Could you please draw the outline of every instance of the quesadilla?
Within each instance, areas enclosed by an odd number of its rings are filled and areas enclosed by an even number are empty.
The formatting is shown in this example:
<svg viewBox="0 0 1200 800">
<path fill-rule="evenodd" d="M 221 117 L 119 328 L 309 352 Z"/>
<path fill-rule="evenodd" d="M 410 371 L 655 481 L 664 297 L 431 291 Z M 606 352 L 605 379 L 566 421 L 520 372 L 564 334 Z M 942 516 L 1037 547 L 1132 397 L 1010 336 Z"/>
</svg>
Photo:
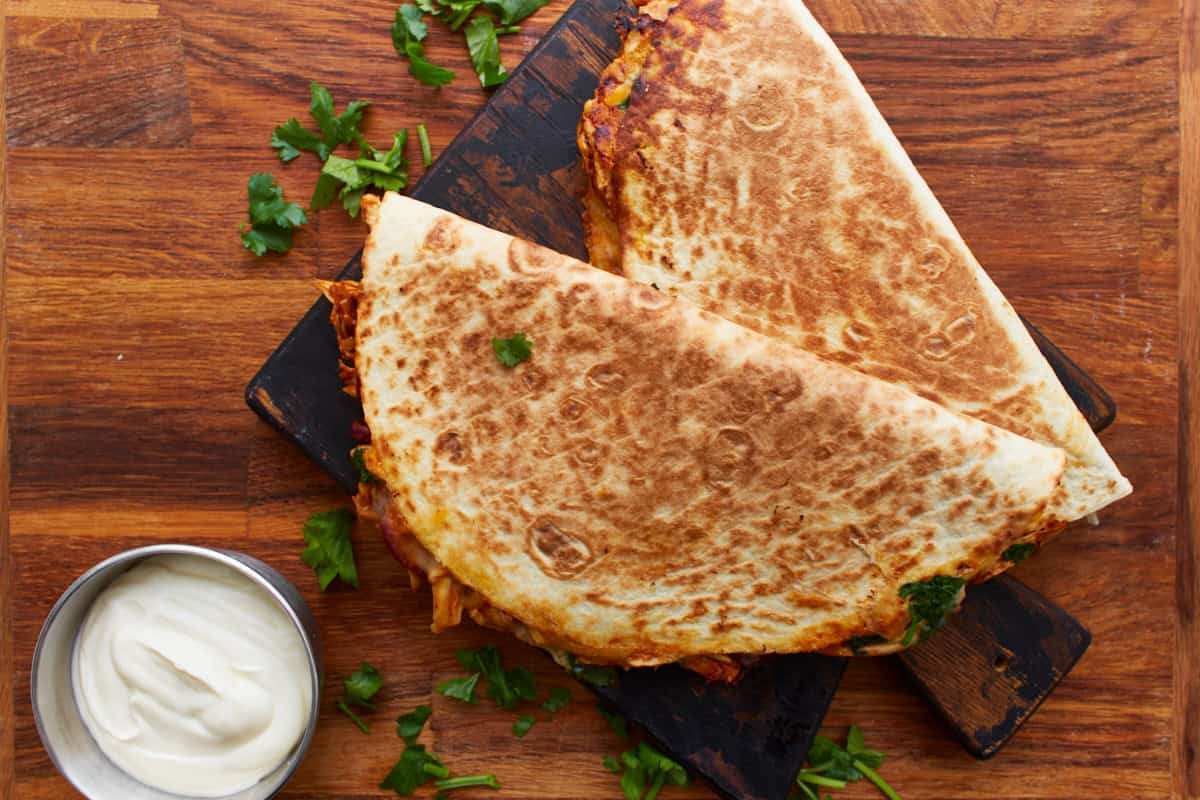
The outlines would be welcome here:
<svg viewBox="0 0 1200 800">
<path fill-rule="evenodd" d="M 379 519 L 394 552 L 408 565 L 415 585 L 428 580 L 433 589 L 435 630 L 455 625 L 465 616 L 557 653 L 589 662 L 636 666 L 709 659 L 748 654 L 836 649 L 864 634 L 897 640 L 911 623 L 902 587 L 940 576 L 967 579 L 992 568 L 1004 550 L 1041 519 L 1065 469 L 1065 453 L 946 409 L 905 390 L 719 318 L 687 302 L 396 194 L 362 198 L 370 233 L 362 256 L 362 283 L 326 284 L 350 390 L 361 398 L 370 441 L 359 454 L 366 475 L 357 500 L 364 516 Z"/>
<path fill-rule="evenodd" d="M 978 263 L 838 49 L 800 0 L 654 0 L 627 34 L 621 56 L 602 73 L 596 95 L 586 106 L 577 137 L 590 180 L 584 215 L 591 263 L 689 300 L 734 322 L 914 392 L 947 408 L 1067 451 L 1068 470 L 1049 508 L 1022 541 L 1034 544 L 1129 493 L 1131 488 L 1076 408 L 1011 307 Z M 1001 571 L 1012 562 L 1000 562 L 989 573 Z"/>
</svg>

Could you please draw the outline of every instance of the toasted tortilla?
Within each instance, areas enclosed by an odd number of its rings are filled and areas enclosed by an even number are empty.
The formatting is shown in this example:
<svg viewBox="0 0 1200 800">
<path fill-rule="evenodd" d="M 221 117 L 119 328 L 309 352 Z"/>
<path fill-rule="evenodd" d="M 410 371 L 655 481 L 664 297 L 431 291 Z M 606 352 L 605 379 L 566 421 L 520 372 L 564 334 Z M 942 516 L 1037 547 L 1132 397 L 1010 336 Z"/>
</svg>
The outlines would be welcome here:
<svg viewBox="0 0 1200 800">
<path fill-rule="evenodd" d="M 370 227 L 357 302 L 355 367 L 373 452 L 367 464 L 382 480 L 404 526 L 438 565 L 473 592 L 466 605 L 490 609 L 533 630 L 531 638 L 593 661 L 633 665 L 664 664 L 692 656 L 820 650 L 868 633 L 897 639 L 909 620 L 899 587 L 937 575 L 973 576 L 995 565 L 1003 550 L 1039 520 L 1064 471 L 1065 453 L 944 409 L 906 390 L 825 360 L 707 313 L 692 304 L 390 192 L 382 201 L 364 196 L 363 213 Z M 510 369 L 499 362 L 492 341 L 519 333 L 532 340 L 532 357 Z"/>
<path fill-rule="evenodd" d="M 1132 490 L 1065 391 L 1012 308 L 978 263 L 834 43 L 799 0 L 684 0 L 673 4 L 655 0 L 628 33 L 622 55 L 602 73 L 596 96 L 585 108 L 578 139 L 590 180 L 585 217 L 591 263 L 688 299 L 735 322 L 915 392 L 946 407 L 1068 452 L 1067 474 L 1046 515 L 1024 540 L 1039 543 L 1064 527 L 1128 494 Z"/>
</svg>

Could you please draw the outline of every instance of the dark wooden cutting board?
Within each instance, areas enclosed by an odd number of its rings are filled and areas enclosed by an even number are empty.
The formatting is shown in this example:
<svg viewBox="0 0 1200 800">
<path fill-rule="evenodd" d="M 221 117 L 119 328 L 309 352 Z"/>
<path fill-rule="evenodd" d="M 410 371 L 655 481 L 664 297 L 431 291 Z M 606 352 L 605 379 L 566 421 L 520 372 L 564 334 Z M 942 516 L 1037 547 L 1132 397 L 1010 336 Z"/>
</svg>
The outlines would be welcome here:
<svg viewBox="0 0 1200 800">
<path fill-rule="evenodd" d="M 597 73 L 619 49 L 616 20 L 629 10 L 622 0 L 598 0 L 574 5 L 479 114 L 447 148 L 411 194 L 419 199 L 579 258 L 585 258 L 577 197 L 582 186 L 573 133 L 584 101 L 594 89 Z M 736 687 L 710 685 L 677 668 L 633 671 L 616 686 L 599 692 L 603 700 L 640 725 L 730 798 L 783 798 L 834 694 L 846 660 L 797 654 L 765 660 Z M 970 589 L 964 609 L 943 634 L 898 657 L 913 681 L 969 751 L 981 759 L 995 754 L 1042 702 L 1086 650 L 1091 635 L 1068 614 L 1009 577 Z M 350 421 L 362 417 L 357 402 L 341 393 L 336 374 L 336 345 L 327 320 L 330 306 L 322 299 L 311 308 L 246 389 L 249 405 L 320 464 L 348 491 L 354 491 L 354 472 L 348 460 Z M 1116 408 L 1108 395 L 1031 325 L 1032 334 L 1072 397 L 1097 431 L 1112 422 Z M 357 256 L 344 270 L 343 277 L 359 276 Z"/>
</svg>

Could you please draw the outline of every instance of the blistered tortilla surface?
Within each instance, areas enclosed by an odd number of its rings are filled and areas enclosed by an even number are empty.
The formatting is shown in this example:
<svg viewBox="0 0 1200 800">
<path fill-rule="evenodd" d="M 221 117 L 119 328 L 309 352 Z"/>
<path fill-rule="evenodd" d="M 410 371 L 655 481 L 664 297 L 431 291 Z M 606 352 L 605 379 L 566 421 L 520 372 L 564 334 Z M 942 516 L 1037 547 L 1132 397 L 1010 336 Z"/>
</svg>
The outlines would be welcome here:
<svg viewBox="0 0 1200 800">
<path fill-rule="evenodd" d="M 364 253 L 356 358 L 361 396 L 380 473 L 412 532 L 440 563 L 496 607 L 536 629 L 554 632 L 557 644 L 587 659 L 635 665 L 669 662 L 695 654 L 806 651 L 826 648 L 868 632 L 898 637 L 908 619 L 897 588 L 936 574 L 971 576 L 989 568 L 1041 513 L 1063 473 L 1064 453 L 938 407 L 900 388 L 802 352 L 703 311 L 684 301 L 397 195 L 362 201 L 371 230 Z M 532 358 L 511 368 L 499 363 L 492 342 L 518 333 L 532 340 Z"/>
</svg>

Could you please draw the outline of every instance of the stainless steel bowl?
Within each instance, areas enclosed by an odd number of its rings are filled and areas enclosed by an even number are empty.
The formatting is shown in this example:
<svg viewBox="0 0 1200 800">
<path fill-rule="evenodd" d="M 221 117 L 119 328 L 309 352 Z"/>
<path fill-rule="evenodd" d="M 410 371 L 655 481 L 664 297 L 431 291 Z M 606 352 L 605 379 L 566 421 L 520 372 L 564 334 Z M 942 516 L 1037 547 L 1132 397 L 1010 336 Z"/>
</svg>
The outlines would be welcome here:
<svg viewBox="0 0 1200 800">
<path fill-rule="evenodd" d="M 77 636 L 92 602 L 114 579 L 146 557 L 168 554 L 186 554 L 204 557 L 224 564 L 249 577 L 273 596 L 293 622 L 304 643 L 312 681 L 311 712 L 304 735 L 289 757 L 256 785 L 220 800 L 265 800 L 274 796 L 292 776 L 310 745 L 319 714 L 323 668 L 315 619 L 298 590 L 272 567 L 252 557 L 232 551 L 181 544 L 160 544 L 129 550 L 109 558 L 84 573 L 62 595 L 48 615 L 37 641 L 32 666 L 31 692 L 35 723 L 44 746 L 55 765 L 73 786 L 91 800 L 179 800 L 180 796 L 144 785 L 117 767 L 104 755 L 85 726 L 76 703 L 72 677 L 72 662 Z"/>
</svg>

